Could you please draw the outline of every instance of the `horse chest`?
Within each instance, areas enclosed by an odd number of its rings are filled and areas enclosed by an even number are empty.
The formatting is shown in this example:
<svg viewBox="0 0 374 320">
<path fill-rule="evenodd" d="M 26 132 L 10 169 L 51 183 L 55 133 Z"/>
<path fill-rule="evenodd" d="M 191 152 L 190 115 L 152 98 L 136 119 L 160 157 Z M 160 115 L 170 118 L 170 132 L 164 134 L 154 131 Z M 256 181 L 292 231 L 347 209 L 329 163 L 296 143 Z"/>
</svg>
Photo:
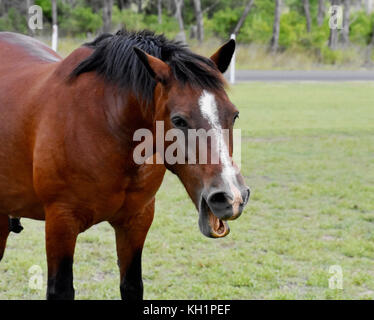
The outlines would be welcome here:
<svg viewBox="0 0 374 320">
<path fill-rule="evenodd" d="M 123 208 L 126 211 L 136 211 L 147 205 L 155 196 L 163 180 L 166 169 L 163 165 L 147 165 L 149 164 L 143 166 L 139 169 L 137 174 L 131 179 L 125 191 L 125 198 Z"/>
</svg>

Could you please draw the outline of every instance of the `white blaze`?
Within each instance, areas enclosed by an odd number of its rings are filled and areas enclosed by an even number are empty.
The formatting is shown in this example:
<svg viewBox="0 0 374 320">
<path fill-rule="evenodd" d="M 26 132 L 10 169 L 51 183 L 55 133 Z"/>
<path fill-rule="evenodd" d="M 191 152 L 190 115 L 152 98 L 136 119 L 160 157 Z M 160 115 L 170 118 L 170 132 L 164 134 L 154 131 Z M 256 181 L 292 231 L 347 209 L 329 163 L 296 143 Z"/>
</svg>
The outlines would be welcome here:
<svg viewBox="0 0 374 320">
<path fill-rule="evenodd" d="M 224 137 L 221 125 L 220 126 L 218 111 L 216 101 L 214 95 L 210 93 L 205 90 L 204 89 L 201 96 L 199 99 L 199 105 L 202 116 L 208 121 L 212 128 L 215 133 L 216 143 L 220 160 L 223 166 L 222 174 L 223 180 L 229 184 L 233 197 L 233 203 L 234 210 L 235 212 L 239 204 L 243 201 L 240 193 L 236 186 L 236 171 L 232 164 L 229 153 L 229 150 L 224 140 Z"/>
</svg>

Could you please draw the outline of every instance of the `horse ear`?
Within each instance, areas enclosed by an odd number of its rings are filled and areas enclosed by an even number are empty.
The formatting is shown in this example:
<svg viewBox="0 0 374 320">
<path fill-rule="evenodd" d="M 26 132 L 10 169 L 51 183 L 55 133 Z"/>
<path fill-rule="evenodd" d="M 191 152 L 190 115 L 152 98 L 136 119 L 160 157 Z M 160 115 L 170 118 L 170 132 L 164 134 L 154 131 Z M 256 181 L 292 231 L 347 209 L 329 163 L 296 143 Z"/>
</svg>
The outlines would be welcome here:
<svg viewBox="0 0 374 320">
<path fill-rule="evenodd" d="M 231 61 L 233 54 L 235 50 L 235 40 L 231 39 L 216 51 L 210 58 L 216 65 L 220 72 L 223 73 L 226 71 Z"/>
<path fill-rule="evenodd" d="M 133 48 L 136 54 L 142 63 L 143 63 L 147 70 L 156 81 L 159 81 L 163 83 L 167 82 L 170 76 L 170 68 L 166 63 L 159 59 L 153 56 L 148 54 L 142 50 L 137 47 L 134 46 Z"/>
</svg>

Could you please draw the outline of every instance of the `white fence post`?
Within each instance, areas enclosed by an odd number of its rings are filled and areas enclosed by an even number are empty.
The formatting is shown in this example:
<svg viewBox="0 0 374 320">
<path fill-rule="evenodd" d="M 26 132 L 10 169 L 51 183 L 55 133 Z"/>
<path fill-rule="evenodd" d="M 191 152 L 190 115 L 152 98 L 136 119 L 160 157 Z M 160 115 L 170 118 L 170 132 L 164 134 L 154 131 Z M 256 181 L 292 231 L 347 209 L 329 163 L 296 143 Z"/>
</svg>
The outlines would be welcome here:
<svg viewBox="0 0 374 320">
<path fill-rule="evenodd" d="M 52 49 L 57 52 L 58 42 L 58 26 L 56 23 L 54 26 L 53 24 L 52 39 Z"/>
<path fill-rule="evenodd" d="M 233 84 L 235 83 L 235 66 L 236 54 L 235 50 L 232 57 L 230 67 L 230 83 Z M 231 36 L 230 38 L 235 40 L 236 37 L 235 34 L 231 34 Z"/>
</svg>

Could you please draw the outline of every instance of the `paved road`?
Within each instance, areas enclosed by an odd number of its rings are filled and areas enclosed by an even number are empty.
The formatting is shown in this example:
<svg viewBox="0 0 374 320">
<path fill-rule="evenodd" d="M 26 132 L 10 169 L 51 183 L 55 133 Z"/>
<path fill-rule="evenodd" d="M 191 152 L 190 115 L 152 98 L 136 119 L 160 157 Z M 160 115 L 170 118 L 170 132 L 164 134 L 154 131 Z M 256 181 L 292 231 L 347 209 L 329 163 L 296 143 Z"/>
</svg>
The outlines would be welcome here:
<svg viewBox="0 0 374 320">
<path fill-rule="evenodd" d="M 271 70 L 267 71 L 257 70 L 236 70 L 236 82 L 251 81 L 374 81 L 374 71 L 285 71 Z M 229 72 L 226 72 L 225 76 L 228 80 Z"/>
</svg>

